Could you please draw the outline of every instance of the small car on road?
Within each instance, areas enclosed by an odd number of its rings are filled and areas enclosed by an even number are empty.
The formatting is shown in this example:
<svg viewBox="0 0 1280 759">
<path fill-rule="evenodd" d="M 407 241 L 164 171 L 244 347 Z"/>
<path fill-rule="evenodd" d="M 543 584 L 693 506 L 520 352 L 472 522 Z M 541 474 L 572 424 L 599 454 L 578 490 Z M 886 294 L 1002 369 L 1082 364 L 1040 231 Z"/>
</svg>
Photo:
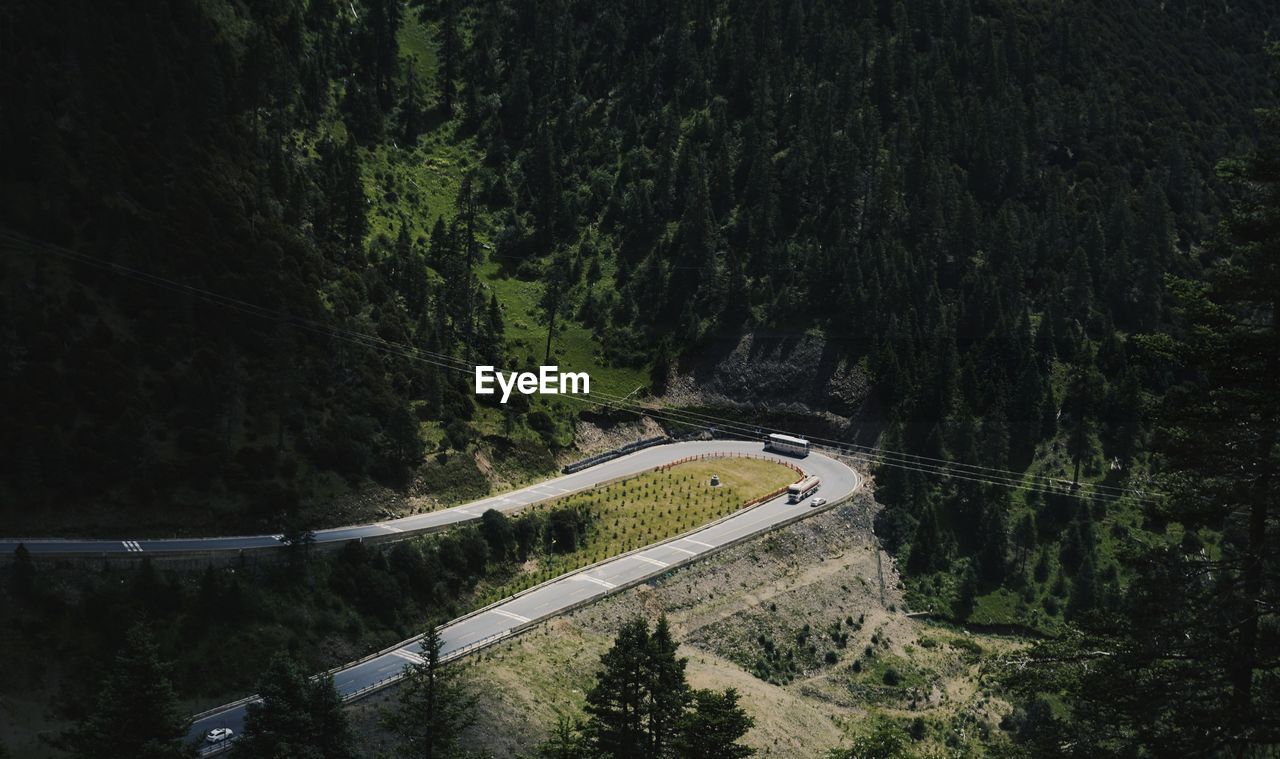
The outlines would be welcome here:
<svg viewBox="0 0 1280 759">
<path fill-rule="evenodd" d="M 234 734 L 233 730 L 229 728 L 216 728 L 209 731 L 205 734 L 205 741 L 212 744 L 222 743 L 230 739 Z"/>
<path fill-rule="evenodd" d="M 825 505 L 828 501 L 824 498 L 819 497 L 813 498 L 810 502 L 810 507 L 819 507 Z"/>
</svg>

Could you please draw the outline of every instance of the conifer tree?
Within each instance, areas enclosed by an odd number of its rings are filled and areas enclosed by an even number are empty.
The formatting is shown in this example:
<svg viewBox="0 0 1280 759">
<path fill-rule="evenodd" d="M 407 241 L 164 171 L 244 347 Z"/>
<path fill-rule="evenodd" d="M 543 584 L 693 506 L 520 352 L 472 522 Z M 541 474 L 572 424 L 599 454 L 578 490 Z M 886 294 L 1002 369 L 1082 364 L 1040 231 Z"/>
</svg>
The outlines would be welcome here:
<svg viewBox="0 0 1280 759">
<path fill-rule="evenodd" d="M 588 755 L 587 748 L 579 731 L 573 720 L 563 714 L 557 721 L 556 725 L 548 739 L 538 746 L 536 756 L 540 759 L 585 759 Z"/>
<path fill-rule="evenodd" d="M 474 698 L 460 680 L 456 668 L 447 667 L 441 660 L 442 642 L 438 628 L 432 626 L 420 641 L 422 663 L 414 662 L 406 666 L 398 703 L 382 715 L 383 724 L 400 738 L 399 755 L 416 759 L 447 759 L 456 755 L 460 747 L 461 733 L 474 722 Z"/>
<path fill-rule="evenodd" d="M 572 312 L 573 296 L 576 283 L 572 278 L 570 262 L 566 253 L 556 254 L 550 263 L 544 276 L 544 284 L 539 303 L 542 320 L 547 326 L 547 334 L 544 364 L 551 364 L 552 346 L 557 320 L 566 317 Z"/>
<path fill-rule="evenodd" d="M 1255 153 L 1221 165 L 1220 174 L 1238 184 L 1241 194 L 1224 223 L 1224 240 L 1206 282 L 1173 279 L 1168 282 L 1177 318 L 1171 331 L 1142 339 L 1147 354 L 1180 368 L 1186 380 L 1165 397 L 1156 436 L 1170 467 L 1160 483 L 1168 498 L 1145 506 L 1151 519 L 1180 523 L 1189 540 L 1152 542 L 1128 561 L 1132 576 L 1117 613 L 1083 618 L 1081 631 L 1060 641 L 1040 643 L 1013 682 L 1022 692 L 1037 693 L 1051 688 L 1065 695 L 1069 719 L 1046 722 L 1049 740 L 1079 756 L 1205 754 L 1248 755 L 1280 741 L 1280 692 L 1273 685 L 1280 674 L 1280 639 L 1276 638 L 1277 554 L 1271 542 L 1277 529 L 1276 449 L 1280 420 L 1280 397 L 1273 388 L 1280 371 L 1280 201 L 1280 107 L 1262 111 L 1262 136 Z M 1092 558 L 1086 553 L 1077 572 L 1072 605 L 1080 609 L 1096 606 Z M 1161 223 L 1162 200 L 1154 191 L 1148 193 L 1147 222 Z M 1209 555 L 1195 536 L 1200 530 L 1215 536 L 1220 554 Z M 1146 229 L 1144 245 L 1162 245 L 1160 230 Z"/>
<path fill-rule="evenodd" d="M 754 724 L 754 720 L 739 705 L 739 693 L 730 687 L 723 692 L 710 690 L 696 690 L 692 692 L 692 708 L 685 713 L 681 720 L 679 733 L 674 744 L 675 754 L 683 759 L 743 759 L 755 755 L 755 750 L 738 742 Z"/>
<path fill-rule="evenodd" d="M 586 694 L 588 718 L 581 731 L 590 755 L 616 759 L 708 757 L 746 757 L 754 752 L 736 743 L 754 723 L 738 704 L 738 692 L 691 691 L 685 678 L 686 660 L 676 656 L 677 645 L 664 615 L 651 631 L 642 617 L 631 620 L 622 625 L 610 650 L 601 657 L 602 668 L 592 689 Z M 560 723 L 554 745 L 562 749 L 575 744 L 565 721 Z"/>
<path fill-rule="evenodd" d="M 439 25 L 439 60 L 437 71 L 441 107 L 446 118 L 453 118 L 457 91 L 458 67 L 462 53 L 459 26 L 457 0 L 443 0 Z"/>
<path fill-rule="evenodd" d="M 690 699 L 689 687 L 684 679 L 687 660 L 677 657 L 677 644 L 672 637 L 667 619 L 664 614 L 657 623 L 648 640 L 647 661 L 647 681 L 648 701 L 646 710 L 649 752 L 649 756 L 660 757 L 669 755 L 673 749 L 681 717 Z"/>
<path fill-rule="evenodd" d="M 593 750 L 599 754 L 612 759 L 644 759 L 650 756 L 646 716 L 649 694 L 649 631 L 647 623 L 640 617 L 623 624 L 616 636 L 613 646 L 601 658 L 602 669 L 586 698 L 587 721 L 584 731 Z"/>
<path fill-rule="evenodd" d="M 920 519 L 911 542 L 911 547 L 907 562 L 907 570 L 913 575 L 927 574 L 946 566 L 946 559 L 939 532 L 933 505 L 925 504 Z"/>
<path fill-rule="evenodd" d="M 331 676 L 323 676 L 313 680 L 307 677 L 296 660 L 284 653 L 272 657 L 257 686 L 261 701 L 250 703 L 246 708 L 244 733 L 236 745 L 237 755 L 258 759 L 275 759 L 282 756 L 298 757 L 302 759 L 347 759 L 353 755 L 349 724 Z"/>
<path fill-rule="evenodd" d="M 401 135 L 407 145 L 411 146 L 416 143 L 425 125 L 425 117 L 420 84 L 417 77 L 415 61 L 411 61 L 405 67 L 404 89 L 400 104 L 400 115 Z"/>
<path fill-rule="evenodd" d="M 180 708 L 169 675 L 169 667 L 161 661 L 159 651 L 150 631 L 144 623 L 137 623 L 128 631 L 123 647 L 115 657 L 100 688 L 94 709 L 65 736 L 66 745 L 77 757 L 112 759 L 172 759 L 194 756 L 192 748 L 184 744 L 189 724 Z"/>
</svg>

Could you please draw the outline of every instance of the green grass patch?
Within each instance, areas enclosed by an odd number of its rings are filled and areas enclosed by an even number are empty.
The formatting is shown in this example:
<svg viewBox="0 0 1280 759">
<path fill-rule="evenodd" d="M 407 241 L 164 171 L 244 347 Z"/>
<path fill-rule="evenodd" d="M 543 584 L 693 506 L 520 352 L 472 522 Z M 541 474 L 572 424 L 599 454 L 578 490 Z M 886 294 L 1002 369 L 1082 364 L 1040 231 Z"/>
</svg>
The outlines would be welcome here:
<svg viewBox="0 0 1280 759">
<path fill-rule="evenodd" d="M 400 27 L 398 37 L 401 53 L 409 59 L 419 80 L 430 89 L 436 75 L 438 58 L 438 44 L 436 39 L 434 25 L 423 24 L 416 11 L 405 14 Z"/>
<path fill-rule="evenodd" d="M 547 328 L 538 304 L 543 288 L 539 283 L 503 275 L 497 262 L 488 262 L 481 270 L 481 281 L 495 293 L 502 306 L 507 340 L 518 363 L 530 366 L 540 366 L 546 357 Z M 591 330 L 574 320 L 559 320 L 552 342 L 551 362 L 571 371 L 586 371 L 591 377 L 593 391 L 621 396 L 649 383 L 647 368 L 611 365 L 605 358 L 603 347 Z M 596 287 L 606 287 L 607 278 L 597 283 Z"/>
<path fill-rule="evenodd" d="M 968 621 L 975 624 L 1009 624 L 1021 619 L 1025 608 L 1017 594 L 1006 588 L 998 588 L 992 592 L 976 597 L 973 610 L 969 617 Z"/>
<path fill-rule="evenodd" d="M 505 582 L 491 587 L 484 595 L 489 600 L 497 600 L 549 579 L 624 552 L 662 541 L 734 512 L 753 500 L 785 486 L 796 479 L 796 471 L 775 462 L 757 459 L 729 458 L 706 461 L 690 462 L 659 471 L 651 471 L 586 492 L 563 497 L 538 505 L 535 509 L 546 512 L 568 508 L 589 514 L 589 531 L 581 545 L 570 553 L 543 555 L 535 568 L 527 568 Z M 713 473 L 719 476 L 722 485 L 713 488 L 708 484 Z"/>
</svg>

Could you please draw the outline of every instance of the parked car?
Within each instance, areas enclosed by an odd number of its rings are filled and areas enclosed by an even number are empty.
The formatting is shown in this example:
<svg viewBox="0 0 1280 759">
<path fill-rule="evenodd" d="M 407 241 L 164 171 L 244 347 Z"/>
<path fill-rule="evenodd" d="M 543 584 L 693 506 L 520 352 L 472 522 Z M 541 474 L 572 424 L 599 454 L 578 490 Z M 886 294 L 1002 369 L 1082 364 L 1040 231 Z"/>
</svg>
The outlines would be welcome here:
<svg viewBox="0 0 1280 759">
<path fill-rule="evenodd" d="M 817 498 L 813 498 L 810 502 L 810 507 L 819 507 L 825 505 L 828 501 L 824 498 L 819 497 Z"/>
<path fill-rule="evenodd" d="M 224 742 L 230 739 L 234 734 L 233 730 L 229 728 L 216 728 L 209 731 L 205 734 L 205 740 L 209 743 L 215 744 Z"/>
</svg>

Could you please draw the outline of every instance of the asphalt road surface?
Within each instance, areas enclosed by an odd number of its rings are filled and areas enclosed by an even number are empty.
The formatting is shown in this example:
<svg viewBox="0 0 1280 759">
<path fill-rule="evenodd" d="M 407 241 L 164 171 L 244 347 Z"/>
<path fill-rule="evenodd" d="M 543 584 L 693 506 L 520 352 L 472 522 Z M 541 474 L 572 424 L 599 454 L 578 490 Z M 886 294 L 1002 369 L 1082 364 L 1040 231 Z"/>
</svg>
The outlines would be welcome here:
<svg viewBox="0 0 1280 759">
<path fill-rule="evenodd" d="M 449 623 L 442 630 L 444 658 L 452 659 L 512 634 L 530 624 L 663 573 L 707 553 L 769 529 L 802 514 L 813 513 L 806 501 L 788 505 L 785 495 L 743 511 L 687 535 L 626 554 L 564 576 L 519 595 Z M 718 453 L 763 455 L 800 466 L 807 475 L 816 475 L 823 480 L 818 494 L 832 504 L 858 489 L 862 479 L 846 465 L 817 452 L 800 459 L 763 452 L 761 443 L 713 440 L 660 445 L 531 487 L 450 509 L 376 524 L 319 531 L 316 542 L 344 541 L 391 532 L 418 532 L 476 519 L 489 508 L 507 512 L 622 476 L 642 472 L 686 457 Z M 56 540 L 24 541 L 31 552 L 78 554 L 130 552 L 177 553 L 229 550 L 280 544 L 274 535 L 190 540 L 110 541 Z M 422 660 L 418 642 L 411 641 L 333 672 L 338 693 L 349 699 L 395 680 L 407 663 Z M 231 727 L 238 737 L 243 731 L 246 700 L 201 715 L 192 724 L 190 737 L 194 742 L 215 727 Z M 217 753 L 230 745 L 204 746 L 202 753 Z M 12 551 L 18 541 L 2 541 L 0 550 Z"/>
<path fill-rule="evenodd" d="M 428 532 L 477 518 L 488 509 L 509 512 L 618 477 L 658 466 L 685 456 L 728 451 L 761 452 L 762 444 L 712 440 L 659 445 L 572 474 L 562 476 L 530 487 L 443 510 L 375 523 L 315 531 L 316 544 L 335 543 L 364 538 L 385 538 L 395 534 Z M 32 555 L 96 556 L 103 555 L 143 555 L 168 556 L 214 552 L 236 552 L 246 549 L 266 549 L 283 547 L 283 535 L 249 536 L 177 539 L 0 539 L 0 555 L 10 554 L 22 543 Z"/>
</svg>

